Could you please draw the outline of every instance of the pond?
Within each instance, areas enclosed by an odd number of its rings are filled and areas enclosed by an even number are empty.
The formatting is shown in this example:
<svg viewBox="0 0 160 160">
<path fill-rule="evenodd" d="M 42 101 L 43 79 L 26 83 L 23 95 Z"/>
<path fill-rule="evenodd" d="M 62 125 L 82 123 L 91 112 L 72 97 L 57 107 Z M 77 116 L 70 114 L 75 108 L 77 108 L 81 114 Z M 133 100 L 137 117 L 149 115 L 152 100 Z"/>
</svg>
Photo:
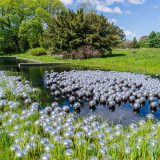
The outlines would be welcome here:
<svg viewBox="0 0 160 160">
<path fill-rule="evenodd" d="M 13 59 L 11 60 L 5 59 L 0 58 L 0 70 L 4 70 L 13 72 L 20 75 L 24 77 L 25 79 L 30 81 L 33 87 L 37 87 L 41 89 L 43 93 L 43 97 L 41 97 L 44 102 L 45 105 L 48 105 L 55 101 L 57 101 L 61 106 L 68 105 L 69 105 L 69 103 L 67 99 L 63 98 L 56 99 L 51 95 L 50 91 L 46 86 L 44 82 L 44 72 L 54 70 L 52 71 L 58 72 L 69 71 L 75 69 L 74 67 L 69 64 L 56 64 L 48 66 L 25 66 L 20 68 L 18 67 L 18 63 L 26 63 L 30 62 L 26 60 L 21 60 Z M 156 112 L 153 113 L 150 109 L 150 105 L 148 101 L 146 101 L 143 107 L 142 106 L 139 113 L 137 113 L 133 112 L 132 106 L 128 103 L 124 104 L 119 107 L 117 107 L 114 111 L 110 111 L 107 107 L 103 105 L 99 105 L 97 106 L 95 111 L 93 112 L 89 111 L 88 103 L 86 101 L 82 107 L 80 115 L 84 116 L 87 114 L 95 114 L 102 115 L 103 118 L 107 120 L 111 123 L 116 123 L 129 124 L 134 121 L 141 120 L 139 119 L 144 119 L 147 114 L 152 112 L 154 116 L 158 119 L 160 119 L 160 108 L 158 108 Z"/>
</svg>

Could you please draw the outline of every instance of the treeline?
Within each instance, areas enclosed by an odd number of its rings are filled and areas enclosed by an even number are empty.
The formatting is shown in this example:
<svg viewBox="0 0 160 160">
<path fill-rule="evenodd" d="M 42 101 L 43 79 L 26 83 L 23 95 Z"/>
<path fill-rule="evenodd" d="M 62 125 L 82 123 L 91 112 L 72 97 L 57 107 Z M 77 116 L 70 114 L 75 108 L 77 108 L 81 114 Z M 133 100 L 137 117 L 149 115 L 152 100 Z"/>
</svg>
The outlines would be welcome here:
<svg viewBox="0 0 160 160">
<path fill-rule="evenodd" d="M 44 33 L 46 32 L 46 29 L 50 23 L 52 18 L 56 15 L 60 13 L 62 11 L 66 11 L 66 9 L 62 3 L 58 0 L 25 0 L 0 0 L 0 51 L 5 53 L 18 52 L 23 52 L 31 48 L 42 47 Z"/>
<path fill-rule="evenodd" d="M 127 40 L 122 43 L 122 47 L 127 48 L 160 48 L 160 32 L 156 32 L 152 31 L 148 36 L 144 36 L 139 39 L 139 41 L 135 38 L 137 37 L 134 37 L 133 41 L 131 41 Z"/>
<path fill-rule="evenodd" d="M 66 8 L 60 0 L 11 0 L 3 1 L 5 0 L 0 0 L 0 54 L 6 54 L 14 52 L 25 52 L 29 50 L 29 52 L 35 55 L 40 55 L 48 53 L 51 54 L 61 54 L 66 57 L 74 58 L 78 58 L 99 57 L 111 52 L 111 48 L 118 45 L 124 40 L 125 36 L 122 30 L 117 26 L 109 22 L 107 18 L 102 15 L 98 15 L 96 12 L 92 11 L 87 12 L 82 9 L 78 9 L 78 10 L 74 12 Z"/>
</svg>

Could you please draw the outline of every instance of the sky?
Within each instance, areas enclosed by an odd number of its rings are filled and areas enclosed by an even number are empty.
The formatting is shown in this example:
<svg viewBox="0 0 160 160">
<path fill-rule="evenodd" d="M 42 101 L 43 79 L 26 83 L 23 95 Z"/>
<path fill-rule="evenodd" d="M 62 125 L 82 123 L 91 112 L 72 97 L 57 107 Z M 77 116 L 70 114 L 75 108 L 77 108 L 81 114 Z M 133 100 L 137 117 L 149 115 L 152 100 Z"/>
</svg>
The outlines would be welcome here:
<svg viewBox="0 0 160 160">
<path fill-rule="evenodd" d="M 122 30 L 123 28 L 125 35 L 126 33 L 126 38 L 132 40 L 134 36 L 138 39 L 143 36 L 147 35 L 152 31 L 160 32 L 160 0 L 61 0 L 67 7 L 73 10 L 76 10 L 80 3 L 85 2 L 87 1 L 97 13 L 103 14 L 105 16 L 112 22 L 119 26 Z"/>
</svg>

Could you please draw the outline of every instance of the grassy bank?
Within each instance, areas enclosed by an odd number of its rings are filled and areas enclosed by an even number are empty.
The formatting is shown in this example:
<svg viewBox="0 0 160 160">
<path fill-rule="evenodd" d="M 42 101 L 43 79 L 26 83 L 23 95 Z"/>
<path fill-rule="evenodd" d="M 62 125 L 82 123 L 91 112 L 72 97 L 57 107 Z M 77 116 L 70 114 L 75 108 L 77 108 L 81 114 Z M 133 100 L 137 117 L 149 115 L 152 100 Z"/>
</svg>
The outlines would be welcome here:
<svg viewBox="0 0 160 160">
<path fill-rule="evenodd" d="M 146 48 L 148 49 L 117 49 L 113 50 L 113 52 L 112 56 L 104 58 L 94 58 L 83 60 L 60 60 L 62 59 L 55 57 L 57 56 L 34 56 L 27 54 L 19 54 L 13 55 L 21 58 L 27 58 L 37 60 L 43 62 L 71 62 L 76 63 L 73 65 L 78 65 L 79 67 L 96 68 L 105 70 L 124 71 L 135 72 L 139 73 L 154 74 L 160 74 L 160 49 L 150 49 Z"/>
</svg>

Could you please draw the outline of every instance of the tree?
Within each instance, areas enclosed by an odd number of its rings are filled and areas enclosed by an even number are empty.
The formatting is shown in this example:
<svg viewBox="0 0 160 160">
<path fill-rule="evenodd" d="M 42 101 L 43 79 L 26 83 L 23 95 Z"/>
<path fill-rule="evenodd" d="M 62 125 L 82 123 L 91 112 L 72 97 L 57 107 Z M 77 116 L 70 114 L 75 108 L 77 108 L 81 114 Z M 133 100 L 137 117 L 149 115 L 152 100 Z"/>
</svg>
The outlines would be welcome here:
<svg viewBox="0 0 160 160">
<path fill-rule="evenodd" d="M 139 46 L 142 48 L 149 48 L 149 37 L 148 36 L 144 36 L 140 38 L 139 42 Z"/>
<path fill-rule="evenodd" d="M 89 12 L 85 13 L 82 8 L 76 12 L 74 12 L 70 10 L 67 12 L 61 12 L 57 17 L 53 17 L 52 23 L 49 25 L 49 29 L 46 35 L 45 42 L 48 48 L 49 47 L 50 47 L 53 53 L 71 52 L 75 49 L 77 49 L 83 46 L 90 46 L 96 50 L 99 50 L 100 53 L 110 52 L 112 47 L 114 47 L 124 38 L 124 34 L 122 30 L 118 27 L 113 24 L 110 24 L 106 18 L 102 15 L 99 15 L 94 12 Z"/>
<path fill-rule="evenodd" d="M 134 37 L 131 45 L 133 49 L 134 48 L 139 48 L 139 45 L 137 40 L 136 37 Z"/>
<path fill-rule="evenodd" d="M 156 45 L 156 33 L 153 31 L 152 31 L 149 36 L 149 47 L 154 48 Z"/>
<path fill-rule="evenodd" d="M 19 29 L 19 36 L 21 39 L 22 43 L 27 40 L 28 44 L 29 44 L 29 48 L 27 49 L 32 48 L 40 47 L 42 42 L 41 41 L 43 33 L 43 30 L 42 23 L 39 23 L 41 22 L 35 19 L 32 20 L 29 20 L 25 22 L 22 23 Z"/>
<path fill-rule="evenodd" d="M 32 9 L 31 11 L 32 5 L 30 4 L 34 4 L 32 2 L 28 0 L 29 1 L 21 0 L 7 0 L 9 1 L 0 0 L 0 16 L 1 14 L 0 21 L 0 32 L 1 32 L 4 39 L 4 43 L 6 43 L 8 39 L 9 39 L 14 47 L 16 52 L 17 51 L 19 52 L 21 51 L 19 43 L 19 39 L 18 34 L 19 28 L 22 22 L 22 21 L 26 20 L 26 18 L 32 15 Z M 4 33 L 8 34 L 6 35 L 8 36 L 4 36 L 3 32 Z M 6 37 L 7 39 L 5 39 Z M 7 38 L 8 37 L 10 38 Z"/>
<path fill-rule="evenodd" d="M 25 44 L 29 43 L 33 48 L 34 44 L 30 44 L 35 40 L 35 36 L 37 36 L 37 25 L 41 35 L 41 33 L 40 24 L 37 23 L 41 23 L 41 26 L 43 26 L 44 22 L 49 22 L 49 18 L 51 18 L 56 14 L 57 14 L 65 8 L 63 4 L 62 4 L 60 0 L 33 0 L 35 1 L 29 0 L 0 0 L 0 41 L 1 39 L 0 49 L 2 49 L 2 51 L 9 52 L 13 51 L 20 52 L 26 47 L 22 46 L 20 45 L 26 43 Z M 20 28 L 25 30 L 24 27 L 29 27 L 27 26 L 31 25 L 31 31 L 30 35 L 28 35 L 27 39 L 24 40 L 25 36 L 23 38 L 23 42 L 21 42 L 22 38 L 22 36 L 20 32 Z M 40 11 L 44 11 L 41 15 L 39 13 Z M 39 35 L 37 38 L 41 38 Z M 31 23 L 34 22 L 35 24 Z M 36 31 L 36 33 L 33 32 Z"/>
<path fill-rule="evenodd" d="M 66 12 L 67 10 L 63 4 L 60 0 L 36 0 L 36 10 L 35 10 L 37 18 L 44 23 L 46 23 L 48 26 L 53 17 L 61 12 L 61 11 Z"/>
<path fill-rule="evenodd" d="M 154 48 L 160 48 L 160 34 L 158 31 L 157 33 L 153 31 L 152 31 L 149 36 L 149 47 Z"/>
</svg>

